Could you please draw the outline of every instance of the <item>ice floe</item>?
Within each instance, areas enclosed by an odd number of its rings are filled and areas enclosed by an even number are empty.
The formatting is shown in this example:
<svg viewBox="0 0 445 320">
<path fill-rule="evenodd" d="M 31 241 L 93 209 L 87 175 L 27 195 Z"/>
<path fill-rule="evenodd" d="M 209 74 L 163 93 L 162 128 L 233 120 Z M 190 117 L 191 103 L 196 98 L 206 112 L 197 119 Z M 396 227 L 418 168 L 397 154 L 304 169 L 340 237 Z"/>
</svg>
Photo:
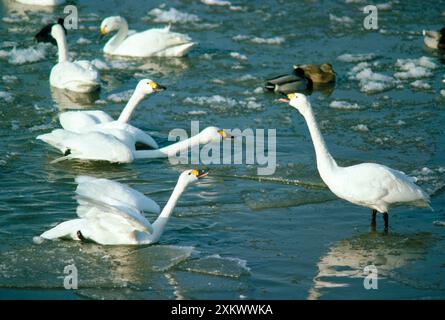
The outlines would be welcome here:
<svg viewBox="0 0 445 320">
<path fill-rule="evenodd" d="M 354 131 L 367 132 L 369 131 L 369 127 L 368 129 L 367 125 L 361 124 L 359 124 L 351 127 Z"/>
<path fill-rule="evenodd" d="M 361 91 L 367 93 L 375 93 L 384 91 L 390 89 L 395 86 L 394 78 L 383 74 L 377 73 L 372 71 L 371 66 L 368 62 L 361 62 L 352 69 L 348 74 L 350 80 L 357 80 Z"/>
<path fill-rule="evenodd" d="M 377 56 L 376 54 L 372 53 L 368 53 L 364 54 L 343 54 L 337 57 L 338 60 L 345 62 L 352 62 L 352 63 L 368 61 L 374 60 Z"/>
<path fill-rule="evenodd" d="M 0 91 L 0 100 L 1 100 L 8 103 L 13 101 L 14 99 L 13 95 L 11 93 L 3 91 Z"/>
<path fill-rule="evenodd" d="M 223 0 L 201 0 L 202 3 L 211 6 L 231 6 L 231 2 Z"/>
<path fill-rule="evenodd" d="M 281 36 L 277 36 L 269 38 L 255 37 L 253 37 L 245 35 L 238 35 L 231 38 L 235 41 L 249 41 L 252 43 L 259 44 L 278 45 L 282 44 L 285 40 L 285 38 Z"/>
<path fill-rule="evenodd" d="M 151 9 L 148 14 L 153 17 L 155 22 L 166 23 L 188 23 L 199 22 L 201 19 L 196 15 L 183 12 L 179 11 L 175 8 L 171 8 L 168 10 L 164 10 L 159 8 Z"/>
<path fill-rule="evenodd" d="M 17 65 L 36 62 L 44 59 L 45 57 L 48 46 L 49 45 L 41 43 L 34 46 L 27 48 L 22 48 L 18 49 L 15 47 L 10 51 L 0 50 L 0 57 L 8 58 L 8 62 L 11 64 Z"/>
<path fill-rule="evenodd" d="M 345 101 L 335 100 L 330 103 L 330 107 L 336 109 L 355 110 L 361 109 L 361 107 L 356 103 L 352 103 Z"/>
<path fill-rule="evenodd" d="M 435 63 L 429 58 L 424 56 L 417 59 L 397 59 L 396 63 L 396 67 L 401 71 L 394 74 L 394 77 L 400 79 L 405 79 L 420 78 L 429 77 L 433 75 L 432 70 L 437 67 Z"/>
</svg>

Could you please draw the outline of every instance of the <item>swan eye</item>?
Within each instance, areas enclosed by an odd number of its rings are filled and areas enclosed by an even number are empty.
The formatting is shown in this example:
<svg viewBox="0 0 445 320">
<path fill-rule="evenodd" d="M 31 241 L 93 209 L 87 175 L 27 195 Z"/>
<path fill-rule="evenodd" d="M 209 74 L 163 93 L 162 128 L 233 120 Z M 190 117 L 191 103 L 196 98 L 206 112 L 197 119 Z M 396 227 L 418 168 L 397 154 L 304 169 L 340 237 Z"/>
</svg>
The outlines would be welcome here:
<svg viewBox="0 0 445 320">
<path fill-rule="evenodd" d="M 156 83 L 153 81 L 151 82 L 146 83 L 153 89 L 157 89 L 158 86 L 157 83 Z"/>
</svg>

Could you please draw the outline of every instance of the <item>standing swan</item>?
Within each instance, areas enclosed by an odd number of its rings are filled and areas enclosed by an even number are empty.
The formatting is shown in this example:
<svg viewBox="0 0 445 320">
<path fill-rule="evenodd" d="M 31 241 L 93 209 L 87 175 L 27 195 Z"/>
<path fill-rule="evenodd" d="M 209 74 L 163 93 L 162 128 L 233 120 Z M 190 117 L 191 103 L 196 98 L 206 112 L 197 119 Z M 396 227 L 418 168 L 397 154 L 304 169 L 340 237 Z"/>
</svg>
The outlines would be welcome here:
<svg viewBox="0 0 445 320">
<path fill-rule="evenodd" d="M 77 92 L 85 93 L 92 92 L 98 89 L 100 85 L 100 78 L 99 74 L 90 61 L 82 60 L 72 62 L 68 61 L 68 52 L 65 32 L 62 26 L 57 23 L 52 26 L 51 31 L 51 36 L 56 40 L 58 49 L 58 63 L 52 68 L 50 76 L 50 85 L 60 89 L 65 89 Z"/>
<path fill-rule="evenodd" d="M 151 29 L 141 32 L 128 32 L 128 24 L 124 17 L 117 16 L 113 16 L 104 19 L 101 24 L 101 37 L 113 31 L 119 30 L 105 45 L 103 50 L 105 54 L 133 57 L 147 57 L 151 56 L 180 57 L 186 55 L 195 44 L 189 36 L 182 34 L 170 31 L 170 26 L 163 28 L 157 28 Z"/>
<path fill-rule="evenodd" d="M 76 191 L 78 204 L 77 213 L 79 218 L 63 222 L 40 235 L 41 238 L 51 240 L 61 238 L 76 240 L 89 240 L 104 245 L 131 245 L 150 244 L 158 242 L 173 211 L 179 198 L 189 184 L 207 175 L 203 170 L 186 170 L 181 174 L 170 198 L 161 212 L 159 206 L 152 200 L 141 193 L 117 182 L 85 176 L 80 176 L 75 179 L 78 184 Z M 160 214 L 152 225 L 141 212 L 161 213 Z"/>
<path fill-rule="evenodd" d="M 288 99 L 280 99 L 280 101 L 288 103 L 293 107 L 298 110 L 305 119 L 308 126 L 315 150 L 318 170 L 322 179 L 332 192 L 337 196 L 354 204 L 367 207 L 372 209 L 372 225 L 375 226 L 377 211 L 383 214 L 386 231 L 388 228 L 388 211 L 389 207 L 399 204 L 416 204 L 426 208 L 429 204 L 429 196 L 418 186 L 414 182 L 415 180 L 401 172 L 379 164 L 371 163 L 364 163 L 347 167 L 339 167 L 329 152 L 316 122 L 314 114 L 310 103 L 305 95 L 297 93 L 288 94 Z"/>
</svg>

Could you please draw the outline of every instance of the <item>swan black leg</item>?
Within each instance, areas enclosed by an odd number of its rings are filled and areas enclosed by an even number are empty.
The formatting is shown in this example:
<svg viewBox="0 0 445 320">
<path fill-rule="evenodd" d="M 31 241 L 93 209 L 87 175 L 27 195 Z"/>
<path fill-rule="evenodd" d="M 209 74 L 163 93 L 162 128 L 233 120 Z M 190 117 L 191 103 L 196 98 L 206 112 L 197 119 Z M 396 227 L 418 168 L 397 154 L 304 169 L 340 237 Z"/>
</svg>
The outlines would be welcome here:
<svg viewBox="0 0 445 320">
<path fill-rule="evenodd" d="M 80 241 L 84 242 L 86 240 L 82 234 L 80 230 L 78 230 L 76 234 Z"/>
<path fill-rule="evenodd" d="M 386 231 L 388 230 L 389 222 L 389 220 L 388 213 L 386 212 L 383 213 L 384 223 L 384 227 Z"/>
<path fill-rule="evenodd" d="M 376 220 L 377 210 L 373 209 L 372 212 L 372 216 L 371 225 L 374 226 L 376 225 Z"/>
</svg>

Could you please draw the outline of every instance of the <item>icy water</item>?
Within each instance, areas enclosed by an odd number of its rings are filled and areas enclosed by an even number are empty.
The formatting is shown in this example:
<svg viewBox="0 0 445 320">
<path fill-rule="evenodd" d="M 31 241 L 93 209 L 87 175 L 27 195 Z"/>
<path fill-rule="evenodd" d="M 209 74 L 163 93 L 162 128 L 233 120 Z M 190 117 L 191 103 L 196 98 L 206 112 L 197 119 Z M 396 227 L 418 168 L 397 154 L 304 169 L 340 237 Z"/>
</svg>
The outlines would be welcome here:
<svg viewBox="0 0 445 320">
<path fill-rule="evenodd" d="M 232 6 L 209 6 L 197 1 L 68 1 L 77 6 L 80 15 L 79 30 L 68 31 L 68 42 L 71 56 L 76 59 L 95 59 L 102 76 L 102 89 L 97 97 L 75 97 L 50 89 L 48 81 L 50 69 L 57 59 L 56 47 L 35 44 L 32 35 L 45 24 L 62 15 L 63 7 L 41 10 L 4 0 L 0 9 L 0 270 L 0 298 L 183 299 L 430 299 L 445 298 L 445 245 L 444 208 L 445 146 L 444 123 L 445 90 L 441 94 L 444 67 L 441 53 L 424 48 L 421 29 L 441 29 L 445 20 L 445 3 L 440 1 L 380 1 L 378 30 L 364 30 L 363 1 L 232 1 Z M 124 182 L 165 205 L 180 172 L 190 166 L 183 165 L 171 166 L 167 160 L 141 161 L 123 165 L 72 161 L 50 164 L 60 154 L 34 137 L 58 127 L 58 113 L 69 108 L 102 109 L 117 117 L 137 81 L 146 77 L 168 86 L 167 91 L 148 98 L 137 109 L 131 123 L 152 134 L 163 145 L 168 144 L 167 135 L 174 128 L 190 129 L 190 120 L 199 120 L 201 128 L 211 125 L 227 128 L 277 129 L 277 170 L 272 176 L 257 176 L 256 165 L 211 165 L 209 177 L 190 187 L 182 197 L 158 245 L 141 247 L 110 247 L 65 241 L 34 243 L 33 237 L 62 221 L 75 217 L 74 178 L 81 173 Z M 431 194 L 433 210 L 401 207 L 391 210 L 389 233 L 383 234 L 381 216 L 377 232 L 370 231 L 370 211 L 335 198 L 322 182 L 316 170 L 313 148 L 306 125 L 297 111 L 275 101 L 279 97 L 261 91 L 264 78 L 289 72 L 293 64 L 331 62 L 338 76 L 334 91 L 314 92 L 311 97 L 316 115 L 331 152 L 340 164 L 347 165 L 367 161 L 382 163 L 417 177 L 420 185 Z M 140 30 L 171 23 L 173 30 L 188 34 L 199 44 L 186 58 L 127 60 L 105 57 L 97 40 L 101 19 L 118 14 L 126 17 L 131 29 Z M 64 267 L 74 263 L 79 270 L 79 290 L 69 291 L 63 288 Z M 378 290 L 366 290 L 363 285 L 364 268 L 375 264 L 379 273 Z"/>
</svg>

